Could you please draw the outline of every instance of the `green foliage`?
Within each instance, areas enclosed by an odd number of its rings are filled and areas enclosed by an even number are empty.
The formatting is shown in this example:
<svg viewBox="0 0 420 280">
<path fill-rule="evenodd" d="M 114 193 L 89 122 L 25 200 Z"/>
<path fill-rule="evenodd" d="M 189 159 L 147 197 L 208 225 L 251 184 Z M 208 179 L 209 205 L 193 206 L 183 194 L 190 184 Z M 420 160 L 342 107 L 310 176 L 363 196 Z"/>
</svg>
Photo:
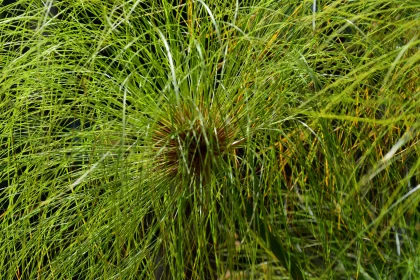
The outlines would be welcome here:
<svg viewBox="0 0 420 280">
<path fill-rule="evenodd" d="M 311 1 L 86 1 L 18 1 L 0 9 L 0 275 L 5 279 L 182 279 L 420 279 L 420 217 L 418 212 L 420 180 L 420 85 L 420 3 L 416 1 L 316 1 L 316 9 Z"/>
</svg>

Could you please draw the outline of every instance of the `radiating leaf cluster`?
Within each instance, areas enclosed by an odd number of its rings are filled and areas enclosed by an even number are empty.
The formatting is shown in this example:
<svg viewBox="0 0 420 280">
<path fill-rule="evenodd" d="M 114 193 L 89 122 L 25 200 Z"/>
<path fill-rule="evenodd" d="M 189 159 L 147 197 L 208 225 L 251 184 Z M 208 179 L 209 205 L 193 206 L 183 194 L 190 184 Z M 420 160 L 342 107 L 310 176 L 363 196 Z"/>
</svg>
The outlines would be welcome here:
<svg viewBox="0 0 420 280">
<path fill-rule="evenodd" d="M 66 1 L 39 1 L 33 0 L 1 5 L 0 15 L 0 274 L 3 279 L 420 279 L 420 218 L 418 210 L 420 182 L 420 80 L 420 3 L 416 1 L 273 1 L 269 0 L 217 1 L 192 0 L 180 1 Z"/>
</svg>

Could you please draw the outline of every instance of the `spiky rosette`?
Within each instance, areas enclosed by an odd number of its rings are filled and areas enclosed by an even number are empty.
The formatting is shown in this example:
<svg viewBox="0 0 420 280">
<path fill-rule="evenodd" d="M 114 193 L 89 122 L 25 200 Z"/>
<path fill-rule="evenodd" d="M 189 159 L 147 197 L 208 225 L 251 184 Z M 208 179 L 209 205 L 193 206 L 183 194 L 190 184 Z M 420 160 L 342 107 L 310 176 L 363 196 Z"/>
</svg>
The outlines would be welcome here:
<svg viewBox="0 0 420 280">
<path fill-rule="evenodd" d="M 215 163 L 222 159 L 228 152 L 238 146 L 242 141 L 239 136 L 239 130 L 236 122 L 231 119 L 227 116 L 222 116 L 221 112 L 200 106 L 199 107 L 184 105 L 173 110 L 168 116 L 164 116 L 157 122 L 152 139 L 154 142 L 154 148 L 157 155 L 157 165 L 159 169 L 164 171 L 169 177 L 174 178 L 178 176 L 187 175 L 192 179 L 197 178 L 204 174 L 208 174 L 213 168 Z"/>
</svg>

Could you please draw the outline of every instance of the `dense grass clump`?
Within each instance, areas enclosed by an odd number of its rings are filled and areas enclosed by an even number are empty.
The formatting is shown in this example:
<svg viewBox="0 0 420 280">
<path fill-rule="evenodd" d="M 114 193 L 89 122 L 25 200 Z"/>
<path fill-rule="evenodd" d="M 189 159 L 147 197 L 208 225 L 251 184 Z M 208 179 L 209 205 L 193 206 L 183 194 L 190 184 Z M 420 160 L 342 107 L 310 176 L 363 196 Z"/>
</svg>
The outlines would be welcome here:
<svg viewBox="0 0 420 280">
<path fill-rule="evenodd" d="M 4 279 L 420 279 L 420 222 L 419 205 L 420 157 L 420 1 L 252 1 L 83 1 L 34 1 L 3 3 L 0 12 L 0 276 Z"/>
</svg>

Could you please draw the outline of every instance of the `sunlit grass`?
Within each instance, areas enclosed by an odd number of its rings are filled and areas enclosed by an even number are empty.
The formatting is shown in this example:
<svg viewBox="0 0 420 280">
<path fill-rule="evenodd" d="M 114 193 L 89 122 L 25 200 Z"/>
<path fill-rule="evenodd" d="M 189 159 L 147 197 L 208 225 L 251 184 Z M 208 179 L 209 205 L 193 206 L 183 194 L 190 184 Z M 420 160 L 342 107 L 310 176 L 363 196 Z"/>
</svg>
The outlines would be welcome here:
<svg viewBox="0 0 420 280">
<path fill-rule="evenodd" d="M 324 1 L 296 3 L 279 1 L 194 1 L 145 3 L 138 1 L 23 1 L 0 8 L 0 183 L 0 275 L 5 279 L 244 279 L 419 279 L 420 222 L 418 210 L 419 197 L 420 65 L 420 4 L 416 1 Z"/>
</svg>

